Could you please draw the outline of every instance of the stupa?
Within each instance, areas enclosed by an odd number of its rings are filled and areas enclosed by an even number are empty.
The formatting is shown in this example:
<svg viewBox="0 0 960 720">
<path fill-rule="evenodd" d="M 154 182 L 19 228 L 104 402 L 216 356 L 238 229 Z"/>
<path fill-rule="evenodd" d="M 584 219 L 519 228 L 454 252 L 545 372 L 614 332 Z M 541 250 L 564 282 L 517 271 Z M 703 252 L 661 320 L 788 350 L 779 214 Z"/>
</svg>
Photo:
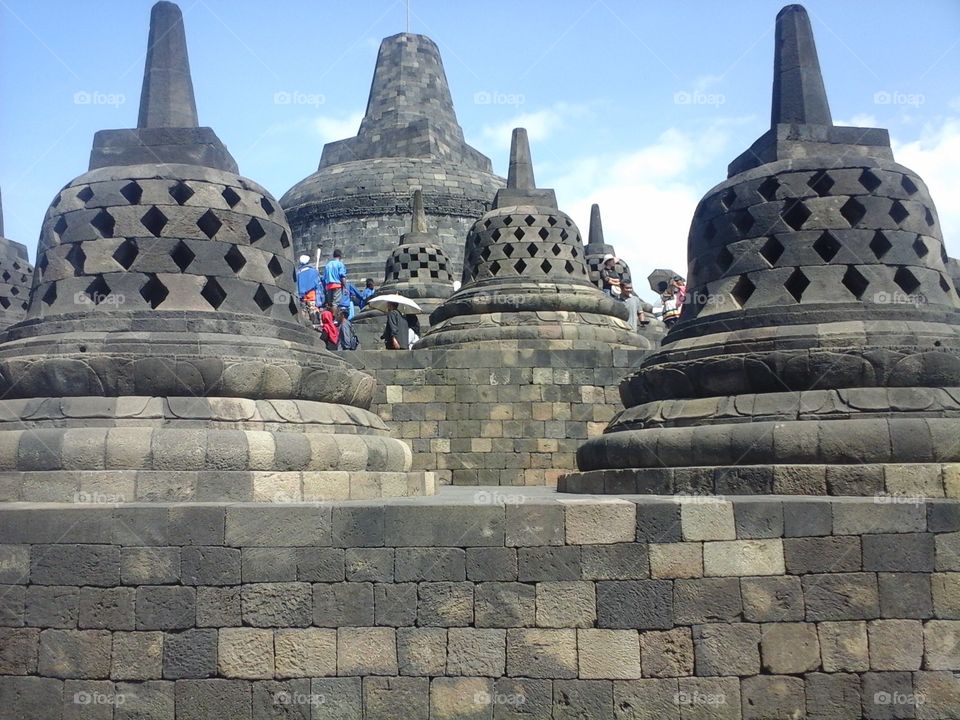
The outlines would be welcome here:
<svg viewBox="0 0 960 720">
<path fill-rule="evenodd" d="M 960 461 L 960 298 L 950 275 L 935 206 L 921 178 L 894 161 L 886 129 L 833 126 L 808 16 L 800 5 L 789 5 L 777 15 L 771 128 L 730 165 L 728 179 L 709 191 L 696 209 L 689 234 L 689 303 L 658 351 L 620 385 L 625 408 L 610 424 L 605 434 L 584 443 L 577 454 L 581 472 L 567 476 L 560 486 L 568 491 L 769 493 L 863 495 L 886 491 L 943 496 L 942 464 Z"/>
<path fill-rule="evenodd" d="M 504 180 L 493 174 L 490 160 L 465 142 L 462 129 L 458 123 L 439 51 L 432 39 L 419 34 L 401 33 L 382 40 L 364 117 L 357 136 L 325 144 L 317 172 L 295 185 L 280 199 L 291 225 L 296 249 L 313 257 L 318 247 L 322 258 L 328 258 L 335 247 L 342 248 L 353 283 L 367 277 L 378 278 L 385 258 L 393 250 L 398 238 L 406 229 L 412 189 L 423 190 L 426 214 L 456 273 L 462 268 L 463 239 L 473 222 L 490 208 L 490 203 Z"/>
<path fill-rule="evenodd" d="M 536 188 L 526 129 L 513 130 L 507 187 L 498 191 L 492 209 L 475 223 L 467 237 L 461 289 L 431 314 L 431 330 L 426 333 L 417 347 L 458 346 L 482 342 L 585 348 L 601 346 L 650 347 L 649 341 L 630 331 L 626 321 L 627 311 L 622 303 L 602 293 L 589 278 L 581 234 L 570 217 L 558 209 L 554 190 Z"/>
<path fill-rule="evenodd" d="M 160 2 L 153 6 L 138 128 L 97 133 L 88 172 L 67 184 L 55 197 L 42 226 L 36 274 L 27 319 L 6 331 L 0 349 L 2 402 L 0 486 L 15 499 L 69 501 L 92 489 L 126 501 L 316 500 L 429 493 L 428 475 L 410 472 L 411 452 L 405 444 L 389 437 L 385 424 L 368 410 L 376 382 L 321 347 L 317 335 L 299 323 L 289 226 L 277 201 L 261 186 L 236 174 L 236 163 L 211 128 L 198 127 L 181 11 L 174 3 Z"/>
<path fill-rule="evenodd" d="M 613 255 L 616 259 L 614 268 L 623 281 L 632 283 L 632 278 L 629 266 L 624 260 L 617 255 L 613 246 L 605 241 L 599 205 L 594 203 L 591 207 L 588 241 L 585 247 L 585 256 L 591 280 L 600 288 L 602 288 L 602 282 L 600 278 L 600 272 L 604 259 L 608 255 Z"/>
<path fill-rule="evenodd" d="M 28 253 L 25 245 L 6 238 L 4 234 L 2 199 L 0 197 L 0 330 L 20 320 L 25 316 L 28 305 L 33 268 L 28 261 Z"/>
</svg>

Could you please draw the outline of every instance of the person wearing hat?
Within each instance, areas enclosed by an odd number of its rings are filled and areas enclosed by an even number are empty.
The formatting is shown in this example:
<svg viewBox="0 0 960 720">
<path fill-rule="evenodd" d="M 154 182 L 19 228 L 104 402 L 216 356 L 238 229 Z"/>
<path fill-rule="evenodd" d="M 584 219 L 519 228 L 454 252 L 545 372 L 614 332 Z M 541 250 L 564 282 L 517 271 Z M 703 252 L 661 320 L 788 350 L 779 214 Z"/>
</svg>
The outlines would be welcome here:
<svg viewBox="0 0 960 720">
<path fill-rule="evenodd" d="M 622 295 L 621 286 L 621 280 L 615 268 L 616 258 L 614 255 L 608 253 L 603 258 L 600 272 L 600 276 L 602 283 L 602 288 L 603 292 L 617 299 L 621 299 Z"/>
<path fill-rule="evenodd" d="M 316 268 L 310 264 L 310 257 L 304 254 L 299 257 L 299 265 L 296 272 L 298 292 L 301 308 L 305 308 L 311 322 L 316 322 L 317 307 L 316 302 L 319 285 L 319 275 Z"/>
</svg>

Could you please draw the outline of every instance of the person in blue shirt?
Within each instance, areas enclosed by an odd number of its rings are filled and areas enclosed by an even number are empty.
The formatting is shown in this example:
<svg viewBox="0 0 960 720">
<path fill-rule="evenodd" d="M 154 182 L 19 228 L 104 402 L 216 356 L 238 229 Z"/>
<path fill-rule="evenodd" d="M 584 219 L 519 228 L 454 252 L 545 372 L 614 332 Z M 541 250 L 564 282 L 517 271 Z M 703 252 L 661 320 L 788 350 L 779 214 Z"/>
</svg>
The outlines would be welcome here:
<svg viewBox="0 0 960 720">
<path fill-rule="evenodd" d="M 349 293 L 347 293 L 342 295 L 338 306 L 348 320 L 352 322 L 356 313 L 355 306 Z"/>
<path fill-rule="evenodd" d="M 316 300 L 319 287 L 319 275 L 315 267 L 310 264 L 310 257 L 305 254 L 299 257 L 300 264 L 296 272 L 298 292 L 301 307 L 305 308 L 312 322 L 317 312 Z"/>
<path fill-rule="evenodd" d="M 356 306 L 362 310 L 365 306 L 367 302 L 376 292 L 375 284 L 372 278 L 365 279 L 365 288 L 361 291 L 357 289 L 355 285 L 351 284 L 348 285 L 350 295 Z"/>
<path fill-rule="evenodd" d="M 324 268 L 322 281 L 325 294 L 325 301 L 333 304 L 334 307 L 338 306 L 346 284 L 347 270 L 342 260 L 342 251 L 338 248 L 334 249 L 332 259 L 328 261 Z"/>
</svg>

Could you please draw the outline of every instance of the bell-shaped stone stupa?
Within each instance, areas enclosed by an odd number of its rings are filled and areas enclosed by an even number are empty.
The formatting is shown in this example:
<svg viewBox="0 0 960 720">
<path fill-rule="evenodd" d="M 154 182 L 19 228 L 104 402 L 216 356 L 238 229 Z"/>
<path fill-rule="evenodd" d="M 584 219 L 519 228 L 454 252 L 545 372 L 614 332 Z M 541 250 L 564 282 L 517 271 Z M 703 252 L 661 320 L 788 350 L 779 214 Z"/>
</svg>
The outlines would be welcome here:
<svg viewBox="0 0 960 720">
<path fill-rule="evenodd" d="M 27 246 L 4 237 L 2 198 L 0 198 L 0 330 L 23 319 L 27 311 L 33 268 L 28 261 Z"/>
<path fill-rule="evenodd" d="M 300 500 L 419 494 L 428 491 L 424 474 L 408 473 L 412 456 L 406 445 L 389 437 L 384 423 L 368 410 L 375 381 L 319 346 L 317 335 L 298 322 L 290 231 L 280 205 L 261 186 L 236 174 L 236 164 L 210 128 L 198 127 L 182 17 L 177 5 L 159 1 L 153 8 L 138 129 L 98 132 L 88 172 L 67 184 L 56 196 L 43 223 L 28 319 L 6 331 L 0 349 L 0 448 L 0 488 L 14 487 L 13 499 L 66 501 L 90 489 L 128 500 Z"/>
<path fill-rule="evenodd" d="M 696 209 L 689 236 L 688 305 L 660 349 L 620 385 L 625 408 L 611 423 L 603 436 L 586 441 L 577 454 L 580 472 L 560 483 L 565 489 L 616 492 L 691 492 L 865 495 L 879 492 L 944 495 L 943 464 L 960 462 L 960 299 L 949 271 L 936 210 L 924 183 L 914 172 L 894 162 L 886 130 L 833 126 L 807 13 L 800 5 L 790 5 L 776 17 L 772 127 L 729 167 L 729 179 L 709 191 Z"/>
<path fill-rule="evenodd" d="M 616 259 L 614 267 L 622 281 L 632 283 L 632 278 L 629 266 L 623 259 L 617 256 L 613 246 L 605 242 L 599 205 L 594 203 L 591 207 L 588 241 L 585 247 L 585 257 L 590 278 L 598 287 L 602 289 L 602 282 L 600 276 L 600 271 L 606 255 L 613 255 Z"/>
<path fill-rule="evenodd" d="M 417 347 L 464 345 L 479 342 L 511 343 L 515 345 L 563 348 L 582 348 L 602 346 L 650 347 L 649 342 L 629 329 L 624 303 L 603 294 L 589 278 L 580 231 L 569 217 L 558 208 L 554 190 L 536 188 L 526 131 L 520 128 L 513 130 L 508 183 L 496 196 L 493 209 L 478 220 L 467 235 L 462 287 L 431 315 L 431 328 Z"/>
</svg>

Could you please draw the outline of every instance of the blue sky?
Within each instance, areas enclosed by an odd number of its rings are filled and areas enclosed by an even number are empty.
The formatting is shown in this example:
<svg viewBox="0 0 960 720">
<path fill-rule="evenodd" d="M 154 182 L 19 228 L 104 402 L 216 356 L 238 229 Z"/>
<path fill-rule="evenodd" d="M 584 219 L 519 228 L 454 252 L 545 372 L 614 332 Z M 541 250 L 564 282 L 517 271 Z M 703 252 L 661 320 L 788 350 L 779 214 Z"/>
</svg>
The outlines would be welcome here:
<svg viewBox="0 0 960 720">
<path fill-rule="evenodd" d="M 411 0 L 410 30 L 430 35 L 440 47 L 459 119 L 469 142 L 492 158 L 495 170 L 505 175 L 510 128 L 521 124 L 529 129 L 538 185 L 556 188 L 560 207 L 571 214 L 586 234 L 590 202 L 600 202 L 607 237 L 640 275 L 662 265 L 683 271 L 689 220 L 698 198 L 726 176 L 726 164 L 768 128 L 774 18 L 783 3 L 760 0 L 659 2 L 630 0 L 485 0 L 481 1 Z M 404 0 L 319 1 L 183 0 L 183 10 L 201 124 L 212 126 L 236 158 L 242 171 L 278 196 L 317 167 L 323 143 L 355 134 L 366 100 L 380 39 L 405 29 Z M 45 208 L 61 186 L 86 170 L 93 134 L 98 129 L 132 127 L 136 122 L 150 7 L 150 0 L 0 0 L 0 172 L 7 236 L 26 244 L 33 256 Z M 909 4 L 896 0 L 813 0 L 805 4 L 811 15 L 834 121 L 890 128 L 897 159 L 925 177 L 938 207 L 950 254 L 960 253 L 960 104 L 960 1 L 938 0 Z"/>
</svg>

